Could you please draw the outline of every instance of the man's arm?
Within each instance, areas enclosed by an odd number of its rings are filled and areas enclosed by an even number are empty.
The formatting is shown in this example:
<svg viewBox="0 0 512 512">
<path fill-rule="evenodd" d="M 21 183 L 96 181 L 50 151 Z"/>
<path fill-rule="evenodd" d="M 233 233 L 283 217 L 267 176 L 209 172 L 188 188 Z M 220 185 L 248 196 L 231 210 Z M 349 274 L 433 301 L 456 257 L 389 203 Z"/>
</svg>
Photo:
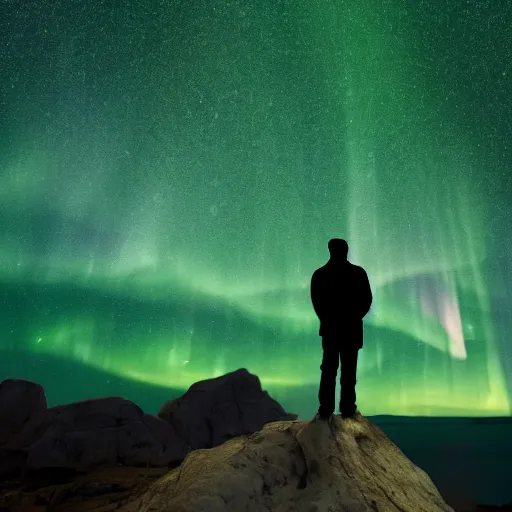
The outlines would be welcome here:
<svg viewBox="0 0 512 512">
<path fill-rule="evenodd" d="M 318 279 L 318 274 L 313 274 L 311 281 L 310 293 L 311 301 L 317 317 L 321 320 L 324 312 L 322 291 Z"/>
<path fill-rule="evenodd" d="M 368 277 L 366 271 L 362 268 L 361 277 L 360 290 L 361 318 L 364 318 L 369 311 L 372 303 L 373 299 L 372 293 Z"/>
</svg>

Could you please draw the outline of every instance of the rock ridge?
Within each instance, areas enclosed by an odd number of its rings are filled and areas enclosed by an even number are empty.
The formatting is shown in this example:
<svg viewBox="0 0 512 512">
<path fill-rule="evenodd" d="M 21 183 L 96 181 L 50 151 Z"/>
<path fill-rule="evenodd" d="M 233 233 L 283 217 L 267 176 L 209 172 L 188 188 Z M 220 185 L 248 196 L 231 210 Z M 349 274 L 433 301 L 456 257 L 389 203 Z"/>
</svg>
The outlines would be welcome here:
<svg viewBox="0 0 512 512">
<path fill-rule="evenodd" d="M 219 512 L 235 510 L 254 512 L 263 510 L 285 512 L 344 511 L 364 512 L 387 511 L 420 512 L 451 511 L 426 473 L 411 462 L 387 437 L 380 429 L 361 415 L 346 419 L 336 416 L 329 422 L 316 419 L 310 422 L 298 421 L 284 421 L 269 423 L 260 431 L 250 436 L 233 439 L 211 450 L 197 450 L 189 454 L 182 465 L 156 482 L 140 500 L 137 510 L 167 512 L 198 512 L 204 510 Z"/>
</svg>

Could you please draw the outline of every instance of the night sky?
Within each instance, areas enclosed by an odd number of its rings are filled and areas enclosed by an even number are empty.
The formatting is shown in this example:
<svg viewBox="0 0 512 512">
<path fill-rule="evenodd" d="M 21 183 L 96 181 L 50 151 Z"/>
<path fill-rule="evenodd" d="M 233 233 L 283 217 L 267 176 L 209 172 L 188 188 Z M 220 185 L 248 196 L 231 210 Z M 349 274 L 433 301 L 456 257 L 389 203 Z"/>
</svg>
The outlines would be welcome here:
<svg viewBox="0 0 512 512">
<path fill-rule="evenodd" d="M 243 367 L 257 374 L 265 387 L 287 408 L 304 416 L 316 412 L 322 341 L 309 295 L 311 274 L 328 260 L 327 241 L 334 236 L 349 240 L 349 260 L 367 269 L 375 300 L 365 323 L 365 346 L 359 355 L 358 404 L 362 414 L 509 415 L 512 404 L 512 3 L 506 1 L 372 0 L 281 1 L 277 0 L 51 1 L 5 1 L 0 22 L 0 336 L 0 377 L 29 377 L 51 386 L 50 360 L 74 369 L 67 377 L 67 392 L 90 371 L 98 371 L 95 386 L 110 395 L 109 378 L 175 389 Z M 148 396 L 133 392 L 127 397 L 146 407 Z M 64 399 L 56 393 L 47 397 L 52 404 Z M 37 358 L 29 373 L 22 364 Z"/>
</svg>

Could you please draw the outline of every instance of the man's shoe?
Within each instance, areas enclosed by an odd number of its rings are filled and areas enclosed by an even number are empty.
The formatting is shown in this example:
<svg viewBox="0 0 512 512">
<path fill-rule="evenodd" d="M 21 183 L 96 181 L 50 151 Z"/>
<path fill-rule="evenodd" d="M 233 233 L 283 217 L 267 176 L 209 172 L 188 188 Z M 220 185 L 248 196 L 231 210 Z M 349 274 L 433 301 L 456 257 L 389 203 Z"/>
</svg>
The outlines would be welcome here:
<svg viewBox="0 0 512 512">
<path fill-rule="evenodd" d="M 321 412 L 317 412 L 317 413 L 314 418 L 316 421 L 317 419 L 325 421 L 330 419 L 332 415 L 332 414 L 325 415 L 320 413 Z"/>
<path fill-rule="evenodd" d="M 351 409 L 345 409 L 340 411 L 341 415 L 346 418 L 351 417 L 352 417 L 358 412 L 357 408 L 353 408 Z"/>
</svg>

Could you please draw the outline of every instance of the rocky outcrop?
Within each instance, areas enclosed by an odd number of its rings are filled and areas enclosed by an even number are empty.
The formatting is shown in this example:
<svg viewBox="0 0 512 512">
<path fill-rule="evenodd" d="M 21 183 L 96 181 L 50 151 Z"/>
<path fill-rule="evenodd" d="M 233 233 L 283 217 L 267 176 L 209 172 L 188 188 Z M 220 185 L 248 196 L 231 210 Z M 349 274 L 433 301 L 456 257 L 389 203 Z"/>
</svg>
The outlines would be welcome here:
<svg viewBox="0 0 512 512">
<path fill-rule="evenodd" d="M 96 467 L 110 467 L 119 465 L 160 467 L 179 463 L 188 451 L 185 444 L 168 423 L 155 416 L 145 413 L 134 403 L 120 397 L 110 397 L 83 401 L 47 409 L 47 427 L 41 437 L 27 450 L 26 469 L 30 471 L 51 468 L 63 468 L 86 472 Z"/>
<path fill-rule="evenodd" d="M 120 397 L 98 398 L 47 408 L 43 387 L 38 384 L 22 380 L 9 379 L 0 383 L 0 476 L 55 469 L 86 472 L 98 467 L 134 466 L 153 467 L 173 467 L 180 463 L 191 449 L 214 447 L 238 435 L 253 433 L 270 421 L 295 419 L 296 415 L 289 414 L 261 388 L 259 378 L 243 369 L 222 376 L 193 384 L 183 396 L 168 402 L 163 406 L 158 416 L 144 413 L 135 403 Z"/>
<path fill-rule="evenodd" d="M 182 465 L 155 483 L 139 501 L 140 511 L 179 512 L 225 512 L 234 510 L 295 512 L 334 511 L 368 512 L 372 511 L 431 512 L 452 510 L 444 501 L 426 473 L 411 462 L 387 437 L 379 428 L 358 414 L 355 418 L 343 419 L 338 415 L 330 422 L 315 420 L 311 422 L 276 422 L 266 425 L 257 434 L 231 440 L 213 450 L 197 450 L 189 454 Z"/>
<path fill-rule="evenodd" d="M 257 433 L 236 438 L 212 449 L 200 449 L 190 452 L 180 466 L 171 470 L 116 468 L 98 470 L 89 475 L 81 475 L 71 482 L 58 486 L 45 487 L 29 492 L 11 489 L 2 500 L 0 491 L 0 508 L 22 512 L 45 510 L 73 512 L 88 510 L 103 512 L 114 510 L 129 512 L 220 512 L 235 511 L 258 512 L 313 512 L 336 511 L 359 512 L 447 512 L 452 510 L 444 501 L 426 473 L 411 463 L 380 429 L 361 415 L 346 419 L 336 416 L 330 423 L 320 420 L 271 422 Z"/>
<path fill-rule="evenodd" d="M 8 380 L 0 384 L 0 458 L 4 477 L 10 473 L 23 472 L 24 487 L 0 487 L 0 509 L 13 510 L 76 510 L 152 512 L 247 511 L 311 512 L 318 511 L 450 511 L 429 477 L 404 456 L 379 428 L 358 414 L 353 418 L 333 417 L 332 421 L 296 421 L 296 415 L 289 414 L 262 389 L 259 378 L 242 369 L 217 378 L 195 383 L 183 396 L 165 403 L 157 416 L 146 414 L 134 403 L 119 397 L 99 398 L 48 408 L 42 387 L 26 381 Z M 65 482 L 55 486 L 52 474 L 66 471 Z"/>
<path fill-rule="evenodd" d="M 134 403 L 119 397 L 91 399 L 47 409 L 43 391 L 40 385 L 20 380 L 7 380 L 0 385 L 0 413 L 7 426 L 3 428 L 3 441 L 0 446 L 1 472 L 7 476 L 21 472 L 55 469 L 87 472 L 96 467 L 124 465 L 131 466 L 168 466 L 181 462 L 188 451 L 187 446 L 168 423 L 154 415 L 146 414 Z"/>
<path fill-rule="evenodd" d="M 73 477 L 58 484 L 54 483 L 45 483 L 46 475 L 39 475 L 22 484 L 18 479 L 8 480 L 0 479 L 0 512 L 111 512 L 115 510 L 131 510 L 131 504 L 147 492 L 153 483 L 164 475 L 168 473 L 168 468 L 142 468 L 118 466 L 113 468 L 99 468 L 84 474 L 77 473 Z"/>
<path fill-rule="evenodd" d="M 42 434 L 47 410 L 47 403 L 43 388 L 39 384 L 28 381 L 15 379 L 8 379 L 0 383 L 0 476 L 19 473 L 24 466 L 27 448 L 35 442 Z"/>
<path fill-rule="evenodd" d="M 29 446 L 39 435 L 38 430 L 44 421 L 47 408 L 47 403 L 43 387 L 36 383 L 24 380 L 10 379 L 0 382 L 0 447 L 9 443 L 10 448 Z"/>
<path fill-rule="evenodd" d="M 180 436 L 192 449 L 209 448 L 217 446 L 234 437 L 259 431 L 267 422 L 297 419 L 297 415 L 287 413 L 278 402 L 271 398 L 267 392 L 262 390 L 260 379 L 243 368 L 219 377 L 198 382 L 192 385 L 186 393 L 179 398 L 166 402 L 158 413 L 159 417 L 168 421 Z"/>
</svg>

